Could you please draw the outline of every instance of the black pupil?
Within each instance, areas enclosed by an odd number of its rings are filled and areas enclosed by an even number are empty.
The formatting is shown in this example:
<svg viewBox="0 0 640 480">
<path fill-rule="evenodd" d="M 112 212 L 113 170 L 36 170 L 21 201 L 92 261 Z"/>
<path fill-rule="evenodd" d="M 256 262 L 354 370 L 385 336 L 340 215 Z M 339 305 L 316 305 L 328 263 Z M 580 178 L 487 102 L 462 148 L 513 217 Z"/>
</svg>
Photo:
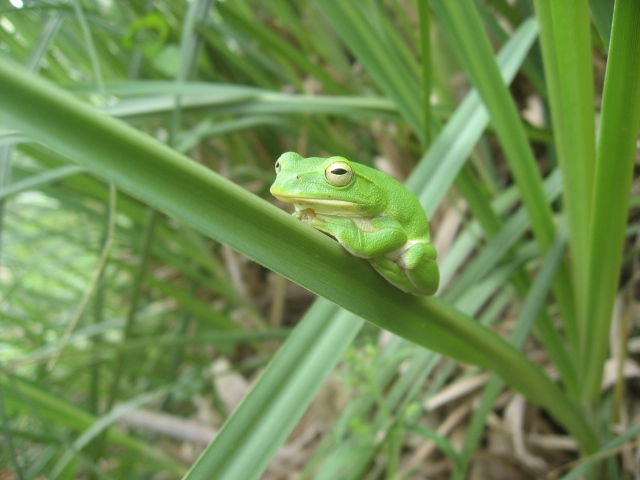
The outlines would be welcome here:
<svg viewBox="0 0 640 480">
<path fill-rule="evenodd" d="M 337 175 L 343 175 L 347 173 L 348 172 L 344 169 L 340 168 L 336 168 L 331 171 L 332 174 Z"/>
</svg>

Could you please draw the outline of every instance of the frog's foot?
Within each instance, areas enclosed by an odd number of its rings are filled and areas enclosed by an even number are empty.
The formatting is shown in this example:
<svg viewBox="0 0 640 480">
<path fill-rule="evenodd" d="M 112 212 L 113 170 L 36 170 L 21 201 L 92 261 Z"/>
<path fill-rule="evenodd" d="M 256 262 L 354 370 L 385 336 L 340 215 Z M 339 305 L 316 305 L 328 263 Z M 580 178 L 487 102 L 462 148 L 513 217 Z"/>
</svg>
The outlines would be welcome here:
<svg viewBox="0 0 640 480">
<path fill-rule="evenodd" d="M 368 259 L 372 266 L 390 282 L 402 290 L 415 295 L 432 295 L 437 291 L 439 283 L 439 269 L 435 261 L 436 253 L 433 245 L 424 243 L 415 243 L 404 247 L 386 256 Z"/>
<path fill-rule="evenodd" d="M 296 208 L 292 215 L 296 218 L 306 223 L 313 223 L 316 218 L 315 211 L 310 208 L 304 209 L 300 209 L 300 210 Z"/>
<path fill-rule="evenodd" d="M 410 281 L 419 291 L 421 295 L 432 295 L 436 293 L 439 285 L 440 275 L 438 266 L 436 262 L 436 252 L 435 248 L 432 244 L 420 243 L 416 243 L 407 250 L 400 258 L 398 262 L 401 267 L 406 273 Z"/>
<path fill-rule="evenodd" d="M 385 257 L 376 257 L 367 259 L 378 273 L 382 275 L 385 279 L 398 288 L 403 291 L 417 295 L 421 294 L 410 282 L 402 269 L 393 261 Z"/>
</svg>

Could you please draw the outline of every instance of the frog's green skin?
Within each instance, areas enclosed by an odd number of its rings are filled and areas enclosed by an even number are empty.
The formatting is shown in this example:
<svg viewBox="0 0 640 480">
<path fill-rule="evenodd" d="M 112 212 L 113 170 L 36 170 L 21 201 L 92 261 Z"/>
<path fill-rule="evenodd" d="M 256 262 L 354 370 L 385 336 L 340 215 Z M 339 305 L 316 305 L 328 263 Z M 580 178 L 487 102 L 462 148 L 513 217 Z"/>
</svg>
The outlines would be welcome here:
<svg viewBox="0 0 640 480">
<path fill-rule="evenodd" d="M 424 211 L 415 196 L 400 183 L 379 171 L 341 157 L 321 158 L 304 158 L 297 153 L 289 152 L 282 155 L 276 163 L 277 177 L 270 191 L 279 200 L 294 204 L 296 218 L 335 238 L 352 254 L 367 259 L 375 269 L 391 283 L 402 290 L 417 295 L 432 295 L 438 290 L 439 272 L 436 262 L 436 250 L 431 243 L 428 222 Z"/>
</svg>

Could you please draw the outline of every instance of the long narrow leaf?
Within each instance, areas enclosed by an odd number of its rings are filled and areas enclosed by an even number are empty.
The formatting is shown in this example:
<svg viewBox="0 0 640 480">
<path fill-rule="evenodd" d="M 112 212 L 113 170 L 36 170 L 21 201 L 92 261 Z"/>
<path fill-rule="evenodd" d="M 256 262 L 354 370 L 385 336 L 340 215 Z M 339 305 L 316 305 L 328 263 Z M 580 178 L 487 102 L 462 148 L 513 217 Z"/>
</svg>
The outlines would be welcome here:
<svg viewBox="0 0 640 480">
<path fill-rule="evenodd" d="M 604 362 L 606 358 L 614 299 L 618 288 L 618 280 L 629 201 L 640 119 L 640 34 L 640 3 L 636 0 L 616 0 L 613 27 L 604 87 L 601 127 L 598 148 L 592 210 L 593 216 L 590 235 L 587 305 L 585 311 L 586 336 L 581 353 L 584 367 L 587 373 L 583 400 L 591 405 L 596 405 L 598 401 Z"/>
<path fill-rule="evenodd" d="M 418 98 L 419 85 L 416 65 L 407 65 L 392 45 L 388 38 L 380 32 L 363 3 L 332 0 L 317 1 L 317 5 L 329 20 L 344 42 L 362 63 L 369 72 L 371 76 L 388 98 L 394 101 L 404 118 L 416 134 L 421 138 L 424 134 L 422 110 Z"/>
<path fill-rule="evenodd" d="M 477 91 L 473 90 L 466 97 L 434 141 L 431 147 L 425 154 L 405 185 L 416 193 L 429 217 L 431 216 L 450 187 L 471 152 L 489 123 L 490 116 Z M 537 35 L 537 25 L 533 19 L 529 19 L 521 25 L 497 56 L 497 60 L 503 81 L 508 84 L 515 76 Z M 428 179 L 428 183 L 418 191 L 424 182 L 424 178 Z"/>
<path fill-rule="evenodd" d="M 433 0 L 432 4 L 469 78 L 478 90 L 491 116 L 498 137 L 505 153 L 525 206 L 531 219 L 531 226 L 541 250 L 545 252 L 554 238 L 555 227 L 550 206 L 545 200 L 540 174 L 514 102 L 501 79 L 489 41 L 484 31 L 476 8 L 473 4 L 465 2 L 450 2 L 443 0 Z M 572 344 L 577 344 L 578 340 L 572 284 L 568 269 L 563 265 L 554 284 L 554 291 L 564 320 L 568 338 Z"/>
<path fill-rule="evenodd" d="M 337 307 L 323 300 L 315 304 L 282 347 L 265 372 L 245 399 L 242 405 L 226 423 L 215 439 L 191 468 L 185 479 L 192 480 L 207 480 L 213 478 L 219 480 L 258 479 L 271 458 L 297 422 L 316 392 L 316 385 L 327 377 L 362 326 L 362 320 L 347 312 L 336 315 Z"/>
<path fill-rule="evenodd" d="M 593 74 L 591 52 L 589 8 L 587 0 L 574 1 L 537 0 L 535 4 L 540 24 L 540 37 L 552 116 L 555 144 L 564 182 L 563 201 L 569 225 L 571 252 L 578 321 L 577 327 L 580 331 L 589 328 L 584 311 L 587 297 L 587 278 L 590 219 L 595 161 L 595 134 Z M 583 369 L 579 369 L 577 374 L 581 376 Z"/>
<path fill-rule="evenodd" d="M 307 405 L 329 371 L 308 373 L 304 370 L 298 373 L 299 365 L 304 363 L 306 358 L 316 355 L 317 342 L 298 348 L 292 340 L 284 345 L 278 357 L 267 369 L 263 378 L 252 390 L 224 427 L 225 436 L 218 437 L 202 456 L 192 473 L 200 472 L 204 475 L 213 472 L 220 478 L 254 478 L 265 462 L 256 463 L 256 457 L 267 459 L 270 452 L 274 452 L 286 434 L 294 426 L 297 416 L 288 410 L 291 402 L 301 410 Z M 505 48 L 500 57 L 502 68 L 508 69 L 506 75 L 513 76 L 525 57 L 528 49 L 535 38 L 536 29 L 534 21 L 529 21 L 518 30 L 513 39 Z M 471 94 L 455 114 L 452 128 L 472 127 L 476 136 L 470 135 L 467 143 L 469 151 L 485 127 L 489 118 L 476 94 Z M 454 161 L 461 166 L 467 154 L 453 148 L 447 156 L 435 158 L 439 163 L 447 165 L 452 172 L 445 180 L 432 177 L 424 189 L 435 186 L 443 191 L 455 178 L 455 168 L 450 164 Z M 335 328 L 326 331 L 334 336 L 329 342 L 331 348 L 323 347 L 323 358 L 318 367 L 335 363 L 344 350 L 344 331 Z M 342 313 L 337 313 L 334 318 L 318 319 L 305 317 L 298 329 L 309 329 L 309 322 L 343 323 L 347 320 Z M 267 413 L 280 419 L 266 431 L 257 431 L 254 425 L 261 425 L 260 419 Z M 287 367 L 280 367 L 280 357 L 286 349 L 299 352 Z M 268 396 L 268 400 L 274 403 L 274 407 L 266 411 L 267 400 L 263 391 L 273 388 L 271 384 L 280 385 L 277 396 Z M 300 384 L 299 375 L 308 380 L 313 379 L 313 384 L 307 381 L 304 388 L 286 388 L 285 381 Z M 438 138 L 440 149 L 451 143 L 448 127 Z M 429 208 L 434 208 L 441 201 L 436 195 L 427 198 Z M 366 466 L 367 460 L 378 450 L 374 447 L 367 456 L 361 451 L 360 460 Z M 252 431 L 250 446 L 238 440 L 248 435 Z M 409 182 L 420 177 L 421 173 L 419 169 L 412 173 Z M 414 181 L 412 185 L 415 191 L 422 186 L 419 182 Z M 426 356 L 435 368 L 434 354 Z M 419 372 L 425 377 L 429 371 L 422 366 Z M 280 411 L 275 405 L 284 405 L 284 416 Z M 254 409 L 256 400 L 262 408 Z M 252 416 L 256 417 L 250 421 L 241 421 Z M 313 309 L 319 309 L 320 300 Z M 286 373 L 276 373 L 284 369 Z M 391 397 L 388 402 L 393 405 Z M 352 322 L 350 315 L 347 321 Z M 394 388 L 401 386 L 397 383 Z"/>
<path fill-rule="evenodd" d="M 85 169 L 82 167 L 74 165 L 67 165 L 39 173 L 32 176 L 5 186 L 0 189 L 0 200 L 4 200 L 9 197 L 28 190 L 37 189 L 49 183 L 55 182 L 63 178 L 83 172 Z"/>
<path fill-rule="evenodd" d="M 509 341 L 520 349 L 543 307 L 554 277 L 560 265 L 567 246 L 566 231 L 559 230 L 556 238 L 544 261 L 518 316 L 515 327 L 510 336 Z M 503 386 L 503 382 L 497 377 L 493 376 L 485 388 L 480 405 L 474 413 L 462 450 L 462 460 L 465 466 L 458 478 L 463 478 L 463 474 L 480 439 L 487 416 Z"/>
<path fill-rule="evenodd" d="M 59 423 L 76 430 L 83 430 L 90 429 L 97 421 L 96 417 L 61 399 L 14 376 L 2 372 L 0 376 L 6 405 L 14 409 L 19 409 L 33 415 L 32 408 L 38 408 L 38 415 L 54 423 Z M 174 473 L 181 473 L 184 469 L 178 464 L 139 440 L 118 430 L 112 429 L 107 434 L 110 441 L 127 449 L 144 458 L 149 462 L 163 467 Z"/>
<path fill-rule="evenodd" d="M 631 442 L 640 434 L 640 421 L 625 431 L 608 442 L 592 455 L 577 463 L 579 464 L 559 480 L 578 480 L 588 473 L 595 465 L 595 463 L 616 453 L 616 451 L 626 443 Z"/>
<path fill-rule="evenodd" d="M 362 260 L 349 255 L 335 242 L 225 179 L 116 120 L 104 116 L 62 91 L 12 65 L 0 62 L 0 118 L 81 163 L 160 210 L 181 220 L 207 235 L 231 246 L 246 255 L 379 326 L 421 345 L 465 362 L 477 364 L 496 371 L 514 388 L 522 392 L 534 402 L 545 407 L 572 432 L 585 450 L 590 451 L 596 447 L 596 439 L 582 417 L 548 377 L 524 355 L 481 325 L 435 298 L 418 298 L 393 289 Z"/>
</svg>

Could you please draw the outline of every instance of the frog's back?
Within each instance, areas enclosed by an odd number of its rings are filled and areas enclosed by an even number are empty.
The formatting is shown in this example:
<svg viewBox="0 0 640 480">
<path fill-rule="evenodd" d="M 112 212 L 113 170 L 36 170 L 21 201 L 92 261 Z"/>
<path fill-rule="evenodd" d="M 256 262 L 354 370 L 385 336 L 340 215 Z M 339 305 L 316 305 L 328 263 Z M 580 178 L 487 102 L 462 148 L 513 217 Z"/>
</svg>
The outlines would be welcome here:
<svg viewBox="0 0 640 480">
<path fill-rule="evenodd" d="M 423 240 L 430 243 L 430 233 L 427 216 L 416 196 L 401 183 L 393 178 L 375 169 L 361 164 L 364 169 L 363 174 L 367 176 L 372 180 L 387 185 L 386 192 L 388 198 L 386 206 L 384 210 L 380 215 L 387 216 L 396 220 L 402 224 L 410 240 Z"/>
</svg>

